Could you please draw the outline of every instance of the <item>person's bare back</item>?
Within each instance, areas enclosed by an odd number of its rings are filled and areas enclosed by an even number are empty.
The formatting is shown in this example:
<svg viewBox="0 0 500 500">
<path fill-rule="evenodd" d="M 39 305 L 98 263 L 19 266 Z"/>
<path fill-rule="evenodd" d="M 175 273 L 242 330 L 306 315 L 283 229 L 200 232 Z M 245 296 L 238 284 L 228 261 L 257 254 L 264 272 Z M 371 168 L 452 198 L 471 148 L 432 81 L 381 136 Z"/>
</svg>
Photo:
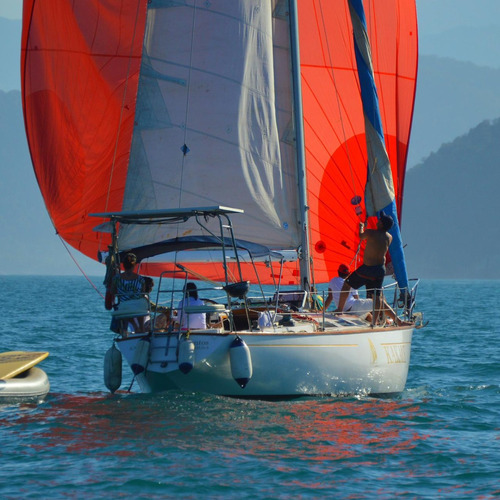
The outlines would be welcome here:
<svg viewBox="0 0 500 500">
<path fill-rule="evenodd" d="M 376 230 L 368 229 L 364 231 L 364 224 L 360 223 L 360 240 L 366 240 L 366 244 L 363 261 L 366 266 L 385 265 L 385 256 L 393 237 L 387 232 L 379 222 Z"/>
</svg>

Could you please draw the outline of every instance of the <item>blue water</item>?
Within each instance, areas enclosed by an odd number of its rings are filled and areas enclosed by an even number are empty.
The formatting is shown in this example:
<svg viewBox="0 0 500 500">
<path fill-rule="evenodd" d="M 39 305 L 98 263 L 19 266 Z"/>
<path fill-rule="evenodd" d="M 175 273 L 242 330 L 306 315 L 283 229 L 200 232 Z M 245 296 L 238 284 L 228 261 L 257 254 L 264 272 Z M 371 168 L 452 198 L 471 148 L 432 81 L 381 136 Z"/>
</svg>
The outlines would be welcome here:
<svg viewBox="0 0 500 500">
<path fill-rule="evenodd" d="M 40 365 L 49 375 L 52 390 L 43 405 L 0 406 L 0 497 L 9 499 L 28 498 L 269 498 L 462 498 L 487 499 L 500 497 L 500 342 L 500 281 L 434 281 L 421 284 L 417 303 L 431 323 L 414 335 L 411 366 L 406 391 L 398 399 L 346 398 L 311 398 L 281 402 L 249 401 L 195 394 L 144 395 L 126 392 L 132 380 L 125 365 L 122 393 L 112 396 L 105 391 L 102 374 L 103 356 L 112 343 L 113 334 L 108 330 L 109 318 L 99 294 L 81 277 L 0 277 L 2 317 L 0 324 L 0 350 L 49 350 L 51 355 Z M 101 289 L 101 279 L 95 278 L 96 286 Z"/>
</svg>

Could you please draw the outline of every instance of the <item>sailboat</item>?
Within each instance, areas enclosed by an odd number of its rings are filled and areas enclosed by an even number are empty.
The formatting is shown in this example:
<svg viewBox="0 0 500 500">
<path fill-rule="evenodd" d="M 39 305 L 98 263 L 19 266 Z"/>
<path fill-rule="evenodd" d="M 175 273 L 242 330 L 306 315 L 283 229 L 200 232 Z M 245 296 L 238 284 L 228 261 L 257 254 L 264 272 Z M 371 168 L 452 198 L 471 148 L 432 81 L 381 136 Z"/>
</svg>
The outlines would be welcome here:
<svg viewBox="0 0 500 500">
<path fill-rule="evenodd" d="M 155 287 L 133 314 L 147 320 L 148 330 L 125 327 L 128 317 L 118 309 L 111 313 L 119 328 L 105 362 L 105 383 L 112 392 L 121 385 L 121 356 L 127 361 L 142 392 L 195 391 L 238 397 L 293 397 L 306 395 L 397 394 L 404 390 L 409 368 L 412 337 L 420 314 L 414 311 L 418 280 L 408 280 L 399 225 L 417 72 L 417 30 L 415 0 L 127 0 L 43 0 L 24 0 L 22 46 L 22 97 L 26 131 L 35 173 L 49 214 L 60 238 L 83 254 L 106 263 L 106 286 L 114 278 L 127 252 L 136 255 L 141 275 L 155 277 Z M 343 262 L 352 271 L 362 264 L 363 251 L 357 226 L 364 221 L 373 229 L 380 213 L 390 214 L 395 222 L 386 264 L 396 281 L 384 293 L 405 323 L 387 321 L 380 325 L 357 316 L 322 310 L 325 286 Z M 196 282 L 203 305 L 182 308 L 188 326 L 173 320 L 190 282 Z M 189 319 L 201 314 L 207 319 L 203 328 L 189 326 Z M 156 323 L 161 313 L 169 317 L 160 327 Z"/>
</svg>

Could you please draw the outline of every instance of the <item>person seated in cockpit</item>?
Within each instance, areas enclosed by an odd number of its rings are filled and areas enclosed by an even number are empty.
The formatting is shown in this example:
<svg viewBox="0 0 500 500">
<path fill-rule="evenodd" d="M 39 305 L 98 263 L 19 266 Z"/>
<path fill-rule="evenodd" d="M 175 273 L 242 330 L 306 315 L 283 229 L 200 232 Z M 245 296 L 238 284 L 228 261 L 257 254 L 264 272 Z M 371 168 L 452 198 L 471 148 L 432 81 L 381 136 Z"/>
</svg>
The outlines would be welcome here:
<svg viewBox="0 0 500 500">
<path fill-rule="evenodd" d="M 185 308 L 189 306 L 203 306 L 204 302 L 198 298 L 198 293 L 196 285 L 191 282 L 186 284 L 184 292 L 184 298 L 179 303 L 177 307 L 177 314 L 173 317 L 177 327 L 180 325 L 181 330 L 206 329 L 207 327 L 206 313 L 201 312 L 199 313 L 186 313 Z"/>
</svg>

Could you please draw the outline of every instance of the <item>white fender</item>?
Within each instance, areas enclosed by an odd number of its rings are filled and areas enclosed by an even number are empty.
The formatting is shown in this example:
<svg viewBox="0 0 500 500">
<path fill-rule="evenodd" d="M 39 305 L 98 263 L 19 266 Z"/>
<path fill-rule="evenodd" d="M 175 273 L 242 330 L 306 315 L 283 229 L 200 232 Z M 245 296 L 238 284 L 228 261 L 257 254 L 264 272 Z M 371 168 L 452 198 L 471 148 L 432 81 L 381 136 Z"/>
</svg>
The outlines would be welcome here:
<svg viewBox="0 0 500 500">
<path fill-rule="evenodd" d="M 136 344 L 134 356 L 132 361 L 131 368 L 135 376 L 139 375 L 145 371 L 149 358 L 150 345 L 150 341 L 149 337 L 145 337 L 138 341 L 138 343 Z"/>
<path fill-rule="evenodd" d="M 104 381 L 105 385 L 110 392 L 113 393 L 120 387 L 122 380 L 122 355 L 113 342 L 112 346 L 106 353 L 104 359 Z"/>
<path fill-rule="evenodd" d="M 231 344 L 229 349 L 231 372 L 233 377 L 241 388 L 245 388 L 245 387 L 251 378 L 253 373 L 250 351 L 247 345 L 240 337 L 236 337 Z"/>
<path fill-rule="evenodd" d="M 181 372 L 185 374 L 189 373 L 192 369 L 194 365 L 195 357 L 194 355 L 195 351 L 195 346 L 191 339 L 184 336 L 180 341 L 179 347 L 178 360 L 179 368 Z"/>
</svg>

